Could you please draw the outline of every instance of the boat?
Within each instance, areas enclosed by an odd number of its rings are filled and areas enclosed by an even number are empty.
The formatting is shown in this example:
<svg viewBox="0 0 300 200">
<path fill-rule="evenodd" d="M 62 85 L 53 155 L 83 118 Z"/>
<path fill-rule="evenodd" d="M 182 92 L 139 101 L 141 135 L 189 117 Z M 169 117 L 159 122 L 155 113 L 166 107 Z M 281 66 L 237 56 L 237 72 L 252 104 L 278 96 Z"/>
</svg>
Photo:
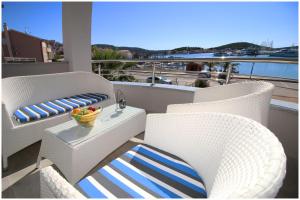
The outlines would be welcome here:
<svg viewBox="0 0 300 200">
<path fill-rule="evenodd" d="M 287 49 L 283 49 L 278 51 L 277 51 L 268 55 L 271 57 L 298 57 L 298 50 L 291 50 Z"/>
</svg>

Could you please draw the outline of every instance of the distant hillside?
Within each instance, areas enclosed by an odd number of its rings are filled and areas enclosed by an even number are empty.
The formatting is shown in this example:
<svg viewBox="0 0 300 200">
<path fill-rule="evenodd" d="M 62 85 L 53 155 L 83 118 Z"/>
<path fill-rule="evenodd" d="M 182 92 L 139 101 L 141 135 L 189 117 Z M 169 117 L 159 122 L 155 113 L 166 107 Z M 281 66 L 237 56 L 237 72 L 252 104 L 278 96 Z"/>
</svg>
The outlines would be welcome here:
<svg viewBox="0 0 300 200">
<path fill-rule="evenodd" d="M 91 46 L 93 46 L 98 47 L 96 48 L 109 49 L 116 49 L 116 47 L 112 45 L 104 44 L 95 44 Z"/>
<path fill-rule="evenodd" d="M 100 48 L 105 49 L 124 50 L 128 50 L 133 54 L 133 58 L 148 58 L 152 56 L 171 54 L 191 53 L 220 52 L 224 51 L 227 49 L 235 50 L 248 49 L 262 49 L 260 48 L 268 49 L 272 50 L 271 49 L 263 46 L 247 42 L 235 42 L 237 43 L 232 43 L 216 47 L 210 48 L 205 49 L 200 47 L 188 47 L 188 46 L 176 48 L 171 50 L 149 50 L 142 48 L 137 47 L 117 46 L 106 44 L 97 44 L 91 45 Z M 298 48 L 298 46 L 294 46 L 292 47 L 291 47 L 273 48 L 279 50 L 281 49 Z"/>
<path fill-rule="evenodd" d="M 132 52 L 133 54 L 150 55 L 157 54 L 155 55 L 162 54 L 169 54 L 190 53 L 199 53 L 206 52 L 209 50 L 214 50 L 216 51 L 228 49 L 237 50 L 252 48 L 261 48 L 262 46 L 251 43 L 245 42 L 235 42 L 237 43 L 232 43 L 216 47 L 206 49 L 199 47 L 191 47 L 185 46 L 187 47 L 181 47 L 170 50 L 149 50 L 141 48 L 136 47 L 132 47 L 120 46 L 121 47 L 105 44 L 96 44 L 92 45 L 98 48 L 107 48 L 117 50 L 128 50 Z"/>
<path fill-rule="evenodd" d="M 212 48 L 209 49 L 219 50 L 223 50 L 227 49 L 238 50 L 252 48 L 261 48 L 262 46 L 251 43 L 245 42 L 235 42 L 237 43 L 232 43 L 216 47 Z"/>
<path fill-rule="evenodd" d="M 277 48 L 273 48 L 277 50 L 284 49 L 298 49 L 298 44 L 297 46 L 283 47 Z"/>
<path fill-rule="evenodd" d="M 128 50 L 132 53 L 135 58 L 143 57 L 147 57 L 152 55 L 156 55 L 167 54 L 168 52 L 168 50 L 149 50 L 137 47 L 133 47 L 119 46 L 121 47 L 105 44 L 95 44 L 91 46 L 94 46 L 98 48 L 106 49 L 123 50 Z"/>
<path fill-rule="evenodd" d="M 179 47 L 181 48 L 176 48 L 171 50 L 170 53 L 172 54 L 185 53 L 189 52 L 187 53 L 199 53 L 203 52 L 204 49 L 200 47 Z"/>
<path fill-rule="evenodd" d="M 134 54 L 141 55 L 141 56 L 146 55 L 155 55 L 170 54 L 187 53 L 187 52 L 192 53 L 199 53 L 203 52 L 204 49 L 200 47 L 181 47 L 170 50 L 149 50 L 137 47 L 133 47 L 119 46 L 121 47 L 105 44 L 95 44 L 91 46 L 94 46 L 98 48 L 106 49 L 123 50 L 128 50 Z"/>
<path fill-rule="evenodd" d="M 93 44 L 95 45 L 91 45 L 96 47 L 98 48 L 107 49 L 122 50 L 138 51 L 141 52 L 147 52 L 150 50 L 142 49 L 144 48 L 132 47 L 125 47 L 127 46 L 122 47 L 121 45 L 121 47 L 105 44 Z"/>
</svg>

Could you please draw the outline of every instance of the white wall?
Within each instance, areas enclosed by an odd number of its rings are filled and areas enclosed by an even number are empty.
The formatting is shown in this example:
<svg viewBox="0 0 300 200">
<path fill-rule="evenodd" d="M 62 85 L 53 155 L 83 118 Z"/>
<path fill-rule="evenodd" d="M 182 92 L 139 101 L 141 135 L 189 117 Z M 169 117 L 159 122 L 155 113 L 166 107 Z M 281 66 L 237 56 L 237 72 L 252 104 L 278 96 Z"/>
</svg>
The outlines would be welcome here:
<svg viewBox="0 0 300 200">
<path fill-rule="evenodd" d="M 62 2 L 62 19 L 63 41 L 64 55 L 64 59 L 69 62 L 70 66 L 70 71 L 85 71 L 92 72 L 91 61 L 91 26 L 92 6 L 92 2 Z"/>
<path fill-rule="evenodd" d="M 16 76 L 23 76 L 32 75 L 45 74 L 60 73 L 69 71 L 69 64 L 66 62 L 55 62 L 53 63 L 2 63 L 2 78 Z"/>
<path fill-rule="evenodd" d="M 296 111 L 291 110 L 282 108 L 275 106 L 271 106 L 269 117 L 269 127 L 272 132 L 276 135 L 282 144 L 284 148 L 286 154 L 294 159 L 298 159 L 298 110 Z"/>
<path fill-rule="evenodd" d="M 162 113 L 166 112 L 167 106 L 170 104 L 174 104 L 192 102 L 194 97 L 193 89 L 191 90 L 183 89 L 192 87 L 176 87 L 179 89 L 175 89 L 176 86 L 172 88 L 172 86 L 159 84 L 155 84 L 152 88 L 149 83 L 134 83 L 118 82 L 114 82 L 114 87 L 115 93 L 119 89 L 124 93 L 127 103 L 127 105 L 141 108 L 145 109 L 148 113 Z"/>
<path fill-rule="evenodd" d="M 293 198 L 298 197 L 298 110 L 298 106 L 294 106 L 294 110 L 286 107 L 281 107 L 273 104 L 271 105 L 269 121 L 269 126 L 271 131 L 276 135 L 283 146 L 285 153 L 287 157 L 287 167 L 286 176 L 284 180 L 283 186 L 280 190 L 278 196 L 280 198 Z"/>
</svg>

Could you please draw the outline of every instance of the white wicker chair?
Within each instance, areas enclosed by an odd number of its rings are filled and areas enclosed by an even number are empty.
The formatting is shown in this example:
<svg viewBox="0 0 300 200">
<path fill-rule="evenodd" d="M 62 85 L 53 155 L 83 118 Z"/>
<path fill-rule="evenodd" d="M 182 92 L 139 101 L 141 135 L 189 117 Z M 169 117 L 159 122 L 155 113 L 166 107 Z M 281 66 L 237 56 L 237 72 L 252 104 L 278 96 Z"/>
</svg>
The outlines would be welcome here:
<svg viewBox="0 0 300 200">
<path fill-rule="evenodd" d="M 153 146 L 178 156 L 190 164 L 199 174 L 204 180 L 209 198 L 256 198 L 261 197 L 266 198 L 275 197 L 279 189 L 282 185 L 286 170 L 286 157 L 282 145 L 274 135 L 266 128 L 253 120 L 243 117 L 235 115 L 220 113 L 191 113 L 187 114 L 177 113 L 170 113 L 166 114 L 152 114 L 147 116 L 145 136 L 145 143 Z M 62 177 L 50 166 L 41 170 L 41 197 L 80 198 L 83 196 L 74 188 Z"/>
<path fill-rule="evenodd" d="M 255 120 L 261 123 L 266 126 L 268 125 L 268 118 L 270 103 L 272 92 L 274 88 L 273 84 L 267 82 L 259 81 L 246 81 L 248 82 L 237 83 L 220 86 L 211 87 L 203 89 L 199 89 L 195 94 L 193 103 L 185 104 L 175 104 L 167 106 L 167 113 L 175 113 L 204 112 L 221 112 L 235 114 L 247 117 Z"/>
<path fill-rule="evenodd" d="M 68 72 L 66 73 L 48 74 L 27 76 L 11 77 L 2 79 L 2 149 L 3 167 L 6 168 L 8 164 L 7 159 L 9 156 L 30 145 L 40 140 L 41 140 L 44 129 L 66 121 L 70 120 L 69 114 L 67 113 L 24 124 L 19 124 L 14 120 L 12 116 L 16 109 L 20 107 L 42 102 L 46 100 L 50 100 L 73 95 L 90 92 L 97 92 L 109 95 L 109 99 L 105 101 L 95 104 L 95 106 L 107 106 L 115 103 L 115 97 L 112 83 L 104 78 L 93 73 L 85 72 Z"/>
</svg>

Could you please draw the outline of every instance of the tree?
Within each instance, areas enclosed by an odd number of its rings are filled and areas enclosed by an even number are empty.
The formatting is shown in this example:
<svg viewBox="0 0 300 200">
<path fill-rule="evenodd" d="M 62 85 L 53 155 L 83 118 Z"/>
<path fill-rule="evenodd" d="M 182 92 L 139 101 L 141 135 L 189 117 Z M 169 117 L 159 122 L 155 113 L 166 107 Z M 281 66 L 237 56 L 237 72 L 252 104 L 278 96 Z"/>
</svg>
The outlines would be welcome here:
<svg viewBox="0 0 300 200">
<path fill-rule="evenodd" d="M 209 82 L 206 80 L 197 79 L 194 84 L 196 88 L 197 87 L 202 88 L 209 87 Z"/>
<path fill-rule="evenodd" d="M 237 68 L 239 65 L 239 63 L 224 62 L 219 64 L 221 65 L 220 66 L 223 68 L 222 72 L 227 72 L 229 68 L 230 64 L 232 67 L 232 72 L 237 72 L 238 71 Z"/>
<path fill-rule="evenodd" d="M 63 55 L 57 54 L 55 54 L 52 60 L 52 62 L 58 62 L 60 58 L 61 60 L 63 57 Z"/>
<path fill-rule="evenodd" d="M 208 71 L 210 71 L 211 72 L 216 65 L 217 67 L 218 63 L 216 62 L 204 62 L 203 64 L 207 66 L 208 67 Z"/>
<path fill-rule="evenodd" d="M 105 60 L 116 59 L 120 59 L 124 58 L 120 53 L 115 50 L 109 49 L 99 49 L 95 47 L 92 47 L 92 59 L 95 60 Z"/>
<path fill-rule="evenodd" d="M 102 62 L 104 63 L 100 63 L 101 67 L 101 71 L 103 75 L 103 77 L 109 80 L 114 81 L 119 81 L 117 80 L 124 81 L 131 81 L 129 82 L 135 81 L 135 80 L 134 76 L 128 75 L 127 75 L 122 71 L 121 70 L 127 69 L 135 65 L 135 63 L 131 63 L 115 62 Z M 114 60 L 123 59 L 122 55 L 117 51 L 112 49 L 98 49 L 97 47 L 93 46 L 92 47 L 92 59 L 95 60 Z"/>
<path fill-rule="evenodd" d="M 113 81 L 118 81 L 131 82 L 135 82 L 136 80 L 134 76 L 130 75 L 121 75 L 113 77 Z"/>
</svg>

